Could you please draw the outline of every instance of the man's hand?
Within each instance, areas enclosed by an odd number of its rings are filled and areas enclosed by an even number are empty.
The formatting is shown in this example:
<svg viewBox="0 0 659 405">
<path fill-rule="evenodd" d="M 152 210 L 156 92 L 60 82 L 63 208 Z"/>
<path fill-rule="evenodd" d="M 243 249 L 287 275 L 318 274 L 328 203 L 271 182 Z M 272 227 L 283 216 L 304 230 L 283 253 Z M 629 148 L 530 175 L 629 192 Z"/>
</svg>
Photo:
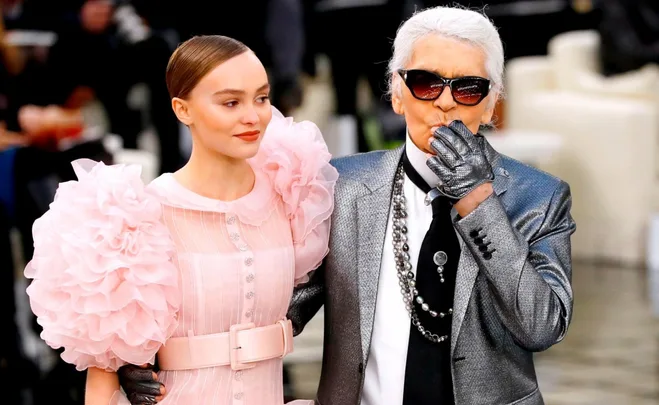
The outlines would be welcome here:
<svg viewBox="0 0 659 405">
<path fill-rule="evenodd" d="M 7 131 L 5 123 L 0 122 L 0 152 L 11 147 L 19 146 L 23 146 L 29 143 L 29 138 L 21 134 L 11 131 Z"/>
<path fill-rule="evenodd" d="M 88 32 L 95 34 L 103 33 L 111 23 L 114 10 L 113 6 L 110 1 L 102 0 L 87 0 L 81 10 L 80 15 L 82 26 Z"/>
<path fill-rule="evenodd" d="M 440 181 L 438 188 L 441 193 L 450 198 L 457 201 L 456 208 L 463 202 L 469 202 L 472 207 L 475 198 L 481 202 L 491 194 L 492 189 L 490 184 L 494 177 L 491 166 L 486 157 L 477 138 L 461 121 L 454 121 L 447 127 L 439 127 L 434 133 L 429 146 L 436 153 L 426 161 L 428 167 L 439 177 Z"/>
<path fill-rule="evenodd" d="M 120 368 L 118 372 L 120 384 L 126 394 L 128 399 L 132 405 L 152 405 L 160 401 L 165 393 L 165 389 L 164 385 L 157 381 L 157 375 L 153 370 L 152 366 L 148 365 L 141 366 L 127 365 Z"/>
</svg>

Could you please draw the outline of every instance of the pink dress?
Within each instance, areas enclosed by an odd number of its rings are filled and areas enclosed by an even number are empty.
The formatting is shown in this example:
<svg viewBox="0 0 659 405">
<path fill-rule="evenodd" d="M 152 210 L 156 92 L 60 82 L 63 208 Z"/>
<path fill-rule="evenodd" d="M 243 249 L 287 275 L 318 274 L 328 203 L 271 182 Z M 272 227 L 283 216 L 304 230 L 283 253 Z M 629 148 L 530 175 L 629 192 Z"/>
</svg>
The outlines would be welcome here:
<svg viewBox="0 0 659 405">
<path fill-rule="evenodd" d="M 51 209 L 34 224 L 35 254 L 25 273 L 34 280 L 28 290 L 32 307 L 43 329 L 42 338 L 54 348 L 64 347 L 63 359 L 83 370 L 92 366 L 114 371 L 126 363 L 141 364 L 153 361 L 158 350 L 169 338 L 228 332 L 232 325 L 254 322 L 257 327 L 271 325 L 285 318 L 294 285 L 306 281 L 309 272 L 317 268 L 328 252 L 329 221 L 333 208 L 333 192 L 338 173 L 329 164 L 330 155 L 316 126 L 309 122 L 295 123 L 275 112 L 258 154 L 250 162 L 257 176 L 253 190 L 238 200 L 227 202 L 210 199 L 194 193 L 178 183 L 171 174 L 162 175 L 147 186 L 140 183 L 138 166 L 106 166 L 88 161 L 73 163 L 80 180 L 61 184 Z M 283 405 L 282 358 L 261 361 L 252 369 L 240 371 L 224 366 L 175 371 L 160 371 L 159 378 L 169 390 L 161 405 Z M 119 403 L 128 403 L 122 394 L 115 396 Z"/>
</svg>

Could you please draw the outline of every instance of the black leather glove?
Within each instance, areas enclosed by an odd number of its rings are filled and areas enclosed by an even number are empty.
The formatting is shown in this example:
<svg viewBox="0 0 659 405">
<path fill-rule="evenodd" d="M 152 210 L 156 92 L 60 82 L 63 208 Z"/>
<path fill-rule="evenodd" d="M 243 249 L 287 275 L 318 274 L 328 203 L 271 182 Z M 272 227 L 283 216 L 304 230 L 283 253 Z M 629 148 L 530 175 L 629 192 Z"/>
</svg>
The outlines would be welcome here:
<svg viewBox="0 0 659 405">
<path fill-rule="evenodd" d="M 157 381 L 157 376 L 151 366 L 146 367 L 142 367 L 131 365 L 122 366 L 118 371 L 119 381 L 121 386 L 126 394 L 128 399 L 132 405 L 152 405 L 158 403 L 156 398 L 164 394 L 164 387 L 161 383 Z"/>
<path fill-rule="evenodd" d="M 475 135 L 460 121 L 454 121 L 447 127 L 440 127 L 433 134 L 434 138 L 430 144 L 436 155 L 427 160 L 427 166 L 440 178 L 440 184 L 436 187 L 442 194 L 454 200 L 460 200 L 480 185 L 492 181 L 494 177 L 491 165 L 488 161 L 477 137 L 482 135 Z"/>
</svg>

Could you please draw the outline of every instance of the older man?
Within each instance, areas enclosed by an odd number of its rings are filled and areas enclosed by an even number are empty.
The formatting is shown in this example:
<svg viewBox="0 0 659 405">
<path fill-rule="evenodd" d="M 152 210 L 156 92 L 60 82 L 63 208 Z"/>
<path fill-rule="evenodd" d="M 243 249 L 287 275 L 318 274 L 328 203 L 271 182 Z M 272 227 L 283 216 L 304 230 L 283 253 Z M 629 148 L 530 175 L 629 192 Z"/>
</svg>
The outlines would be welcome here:
<svg viewBox="0 0 659 405">
<path fill-rule="evenodd" d="M 333 161 L 340 174 L 332 223 L 331 253 L 309 283 L 296 291 L 289 313 L 298 334 L 321 306 L 325 305 L 324 359 L 317 403 L 329 405 L 543 404 L 533 364 L 533 352 L 544 350 L 565 338 L 572 312 L 570 236 L 576 228 L 569 212 L 571 199 L 567 183 L 496 152 L 478 132 L 480 126 L 491 122 L 495 102 L 502 92 L 503 52 L 500 37 L 490 21 L 475 11 L 437 7 L 416 14 L 403 24 L 396 37 L 389 71 L 393 109 L 406 119 L 408 134 L 406 145 L 396 150 L 367 153 Z M 141 385 L 135 368 L 125 368 L 124 385 L 135 404 L 147 400 L 160 387 Z M 145 370 L 147 381 L 152 372 Z"/>
</svg>

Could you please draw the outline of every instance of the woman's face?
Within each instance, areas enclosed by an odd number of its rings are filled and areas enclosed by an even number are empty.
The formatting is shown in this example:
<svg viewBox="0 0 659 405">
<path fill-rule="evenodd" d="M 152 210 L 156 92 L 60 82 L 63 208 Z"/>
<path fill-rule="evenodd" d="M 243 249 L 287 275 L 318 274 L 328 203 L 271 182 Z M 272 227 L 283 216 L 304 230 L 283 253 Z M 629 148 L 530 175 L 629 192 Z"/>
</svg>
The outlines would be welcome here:
<svg viewBox="0 0 659 405">
<path fill-rule="evenodd" d="M 186 100 L 175 98 L 171 102 L 178 119 L 189 127 L 193 137 L 194 148 L 203 148 L 212 154 L 219 154 L 236 159 L 247 159 L 253 157 L 258 151 L 260 143 L 272 116 L 269 95 L 270 88 L 265 68 L 253 52 L 248 51 L 219 65 L 199 81 Z"/>
<path fill-rule="evenodd" d="M 416 146 L 427 153 L 433 153 L 429 146 L 429 140 L 432 135 L 432 127 L 445 126 L 455 120 L 461 120 L 473 133 L 477 133 L 480 125 L 489 123 L 492 118 L 494 106 L 490 99 L 496 94 L 489 94 L 476 105 L 470 106 L 459 104 L 454 100 L 451 90 L 447 85 L 436 100 L 420 100 L 415 98 L 398 73 L 394 72 L 394 79 L 399 81 L 401 91 L 393 93 L 392 102 L 394 110 L 405 117 L 409 135 Z M 452 39 L 432 35 L 418 40 L 415 44 L 411 60 L 405 70 L 421 70 L 449 79 L 469 76 L 489 79 L 485 67 L 486 57 L 481 49 L 467 43 Z M 483 89 L 478 86 L 479 82 L 474 82 L 472 87 L 468 82 L 463 88 L 462 101 L 474 100 Z M 421 77 L 425 72 L 420 72 Z"/>
</svg>

